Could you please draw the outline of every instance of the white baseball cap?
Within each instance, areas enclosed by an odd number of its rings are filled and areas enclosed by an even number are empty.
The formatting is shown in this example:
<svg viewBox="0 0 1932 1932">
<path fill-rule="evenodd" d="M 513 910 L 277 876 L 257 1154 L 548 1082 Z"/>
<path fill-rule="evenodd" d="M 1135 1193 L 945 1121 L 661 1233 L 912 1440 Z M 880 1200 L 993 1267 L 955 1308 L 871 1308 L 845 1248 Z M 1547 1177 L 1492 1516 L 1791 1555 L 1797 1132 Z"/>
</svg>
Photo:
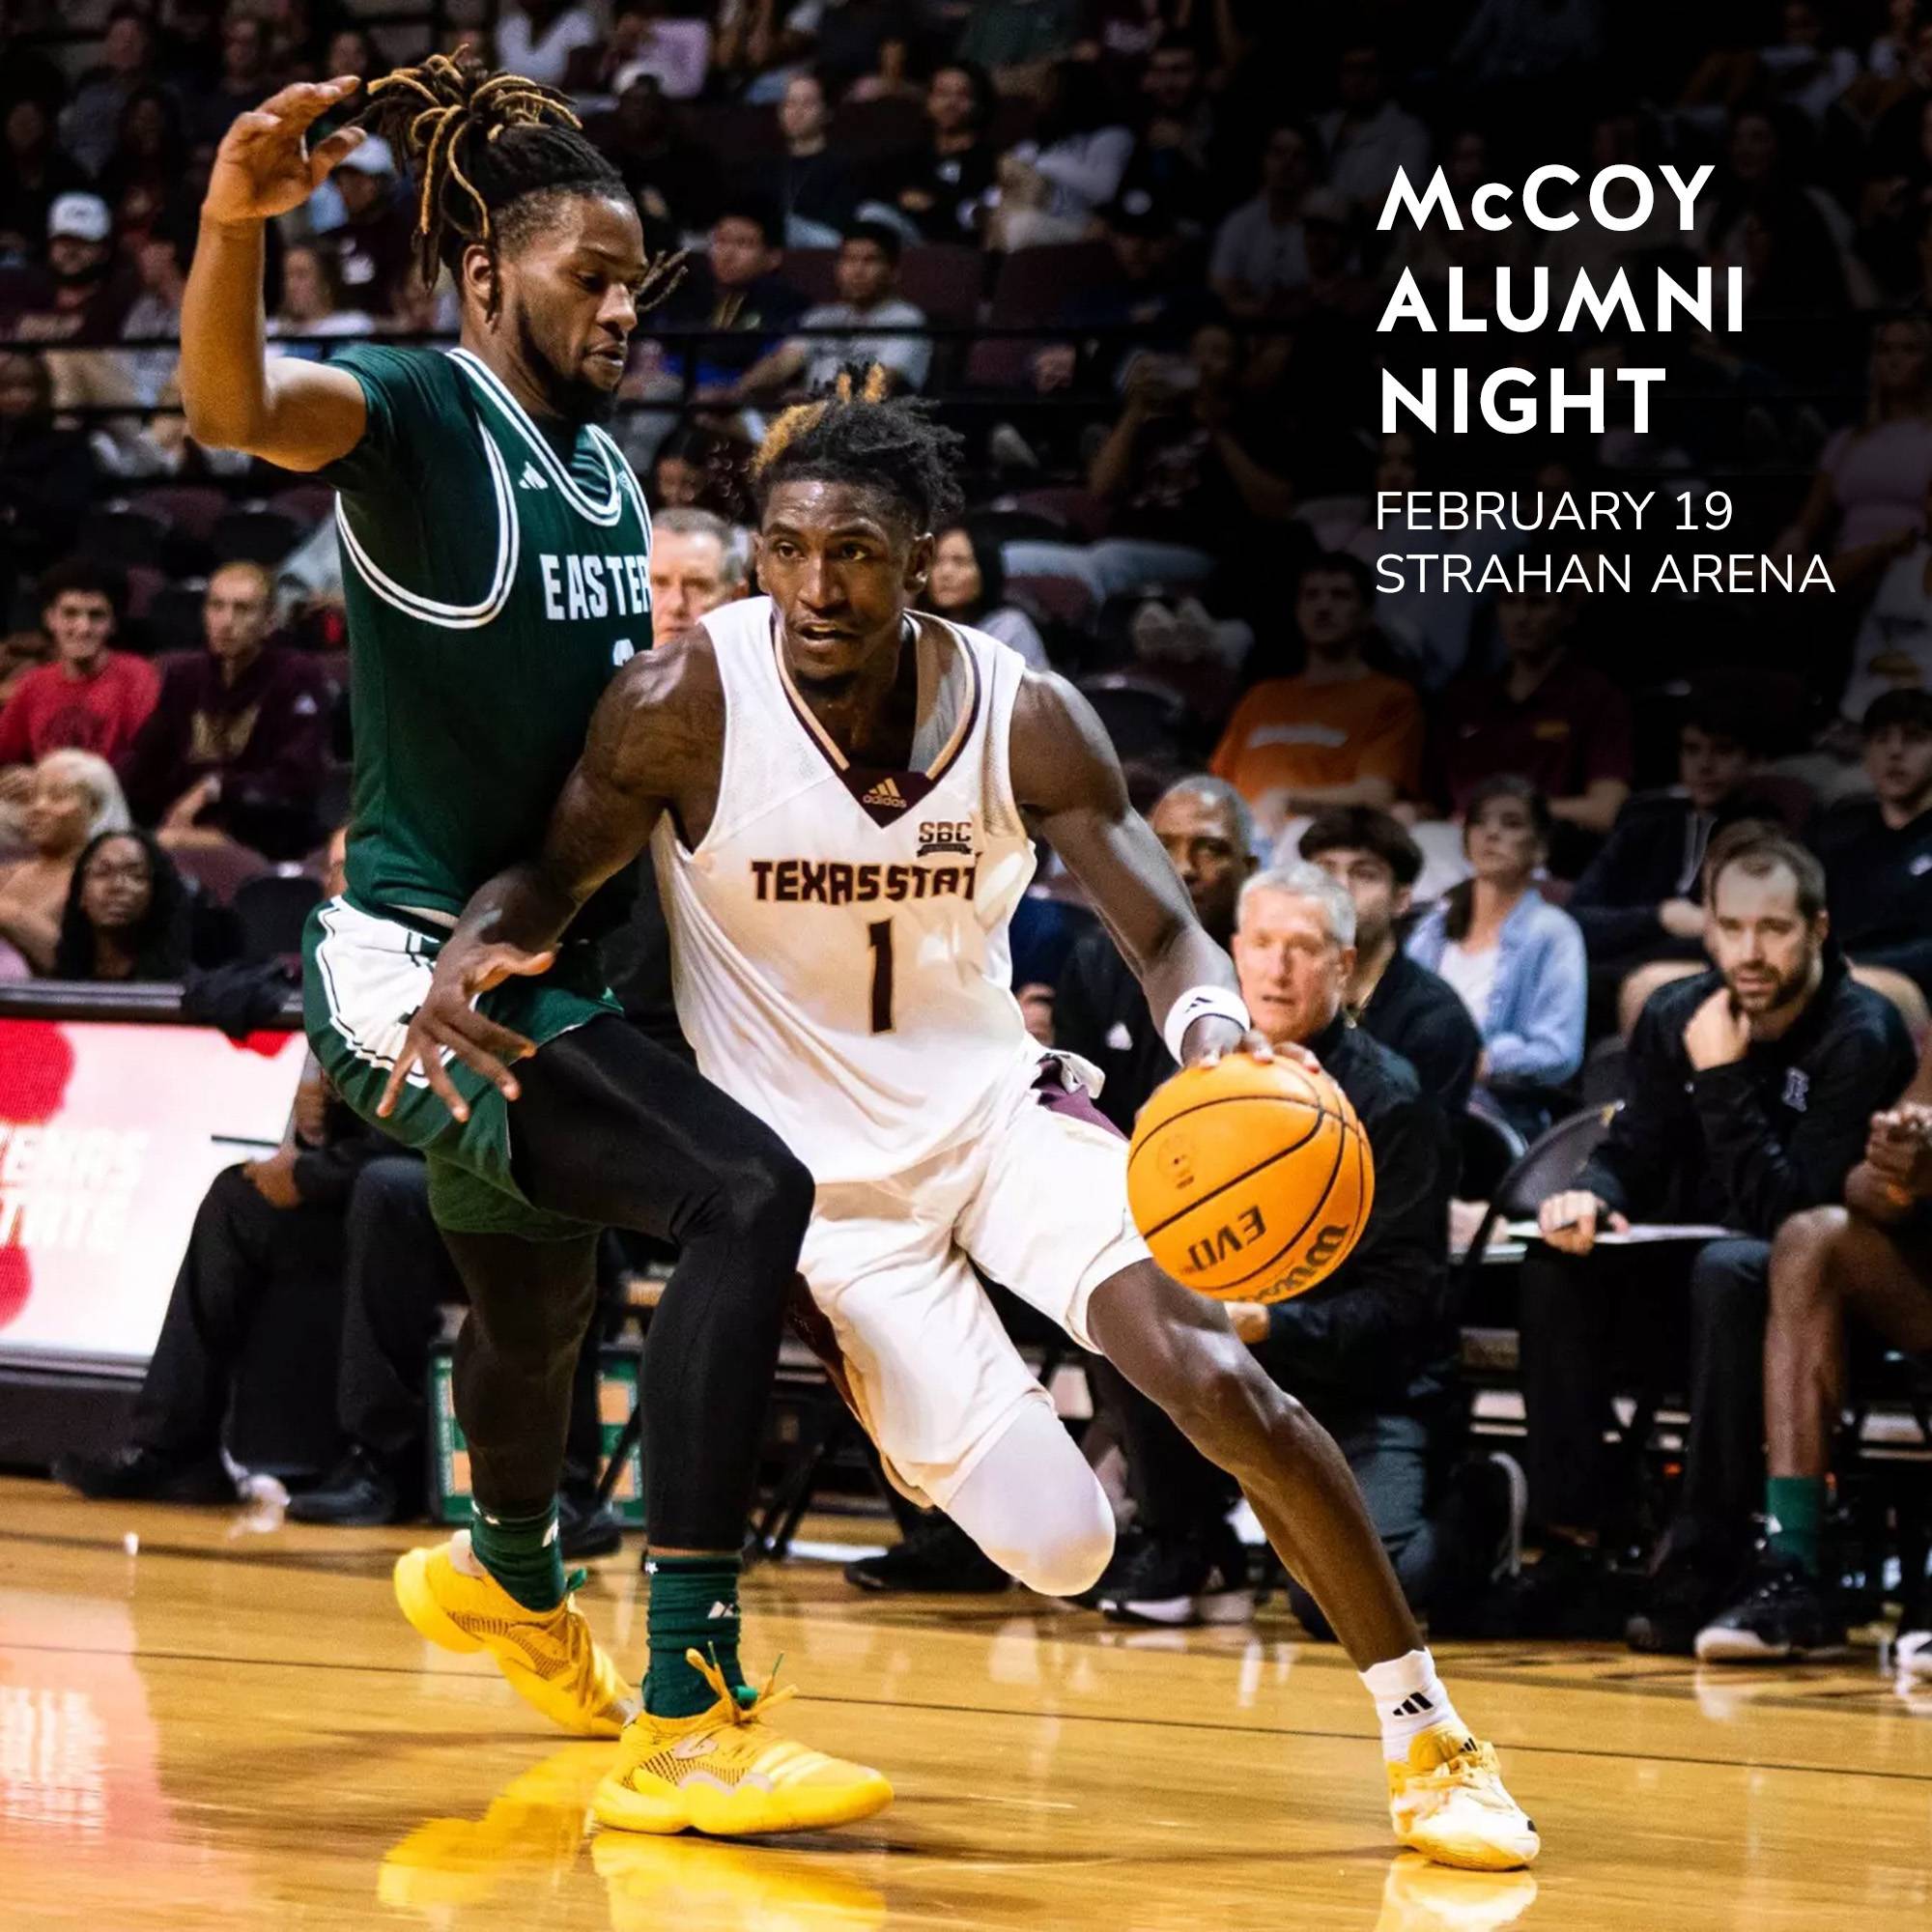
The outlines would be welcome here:
<svg viewBox="0 0 1932 1932">
<path fill-rule="evenodd" d="M 641 61 L 635 61 L 618 71 L 612 82 L 612 93 L 620 97 L 640 80 L 648 80 L 662 93 L 662 74 L 655 65 Z"/>
<path fill-rule="evenodd" d="M 60 194 L 51 203 L 47 231 L 48 239 L 70 238 L 97 243 L 107 241 L 113 233 L 113 218 L 107 203 L 98 195 L 81 190 Z"/>
</svg>

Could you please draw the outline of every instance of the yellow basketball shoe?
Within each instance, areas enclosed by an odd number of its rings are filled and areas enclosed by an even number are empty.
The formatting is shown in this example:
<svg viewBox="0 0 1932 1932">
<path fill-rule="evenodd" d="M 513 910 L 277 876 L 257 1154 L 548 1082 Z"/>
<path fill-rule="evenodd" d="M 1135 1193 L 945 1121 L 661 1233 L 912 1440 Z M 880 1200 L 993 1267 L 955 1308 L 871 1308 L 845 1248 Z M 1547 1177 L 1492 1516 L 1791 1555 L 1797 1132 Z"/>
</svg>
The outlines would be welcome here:
<svg viewBox="0 0 1932 1932">
<path fill-rule="evenodd" d="M 1532 1823 L 1504 1787 L 1493 1747 L 1468 1737 L 1456 1726 L 1439 1726 L 1423 1732 L 1411 1740 L 1406 1760 L 1387 1764 L 1391 1820 L 1398 1840 L 1440 1864 L 1476 1870 L 1506 1871 L 1528 1865 L 1539 1854 L 1540 1840 Z"/>
<path fill-rule="evenodd" d="M 814 1830 L 855 1822 L 877 1812 L 893 1800 L 892 1786 L 877 1771 L 824 1755 L 775 1731 L 768 1721 L 769 1711 L 794 1693 L 790 1688 L 739 1701 L 718 1668 L 693 1649 L 686 1660 L 704 1676 L 719 1700 L 705 1712 L 688 1718 L 663 1718 L 642 1711 L 625 1726 L 617 1764 L 597 1787 L 591 1812 L 599 1824 L 617 1830 L 660 1834 L 694 1830 L 720 1837 Z"/>
<path fill-rule="evenodd" d="M 615 1738 L 639 1707 L 613 1664 L 594 1640 L 571 1595 L 551 1612 L 533 1611 L 516 1601 L 493 1577 L 472 1576 L 451 1560 L 460 1541 L 467 1554 L 469 1532 L 461 1531 L 446 1544 L 409 1550 L 394 1564 L 394 1593 L 405 1615 L 418 1634 L 446 1650 L 465 1654 L 486 1649 L 518 1695 L 565 1730 L 579 1735 Z"/>
</svg>

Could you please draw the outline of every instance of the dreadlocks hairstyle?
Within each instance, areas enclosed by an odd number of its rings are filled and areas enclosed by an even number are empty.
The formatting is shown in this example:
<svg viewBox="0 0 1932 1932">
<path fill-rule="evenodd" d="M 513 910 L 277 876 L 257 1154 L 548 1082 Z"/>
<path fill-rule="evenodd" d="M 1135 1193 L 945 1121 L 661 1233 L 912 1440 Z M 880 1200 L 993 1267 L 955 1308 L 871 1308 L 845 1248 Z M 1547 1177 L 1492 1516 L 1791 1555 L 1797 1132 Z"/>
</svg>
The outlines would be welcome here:
<svg viewBox="0 0 1932 1932">
<path fill-rule="evenodd" d="M 752 464 L 752 481 L 760 509 L 778 483 L 802 478 L 830 480 L 885 492 L 910 514 L 917 532 L 942 530 L 963 511 L 963 497 L 955 477 L 965 445 L 959 435 L 933 420 L 928 403 L 917 398 L 889 398 L 886 370 L 874 363 L 856 384 L 852 372 L 841 373 L 831 397 L 787 409 L 772 424 Z"/>
<path fill-rule="evenodd" d="M 498 248 L 516 242 L 537 197 L 584 193 L 631 199 L 622 176 L 581 132 L 582 125 L 564 94 L 516 74 L 488 71 L 477 53 L 466 46 L 453 56 L 434 55 L 416 67 L 399 69 L 371 84 L 362 123 L 404 155 L 417 186 L 419 264 L 425 284 L 435 285 L 440 263 L 457 278 L 464 251 L 474 242 L 486 248 L 493 272 L 487 314 L 494 319 L 499 303 Z M 667 296 L 684 271 L 681 254 L 654 261 L 637 299 L 639 309 Z"/>
</svg>

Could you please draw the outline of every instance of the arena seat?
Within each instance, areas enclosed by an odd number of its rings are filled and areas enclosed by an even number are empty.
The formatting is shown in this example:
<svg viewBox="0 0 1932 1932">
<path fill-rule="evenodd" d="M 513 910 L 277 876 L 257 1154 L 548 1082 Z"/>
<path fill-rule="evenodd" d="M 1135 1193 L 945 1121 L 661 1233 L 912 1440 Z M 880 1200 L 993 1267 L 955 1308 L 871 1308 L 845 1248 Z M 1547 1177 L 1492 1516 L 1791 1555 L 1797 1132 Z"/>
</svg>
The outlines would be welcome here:
<svg viewBox="0 0 1932 1932">
<path fill-rule="evenodd" d="M 307 527 L 285 513 L 260 502 L 228 510 L 216 524 L 213 537 L 213 549 L 216 563 L 246 561 L 273 567 L 307 535 Z"/>
<path fill-rule="evenodd" d="M 1128 671 L 1114 670 L 1092 674 L 1078 681 L 1078 688 L 1096 711 L 1122 759 L 1171 753 L 1186 742 L 1190 724 L 1184 707 L 1171 688 Z"/>
<path fill-rule="evenodd" d="M 229 506 L 230 498 L 219 490 L 200 485 L 166 485 L 143 490 L 131 499 L 134 507 L 161 520 L 165 530 L 160 564 L 176 577 L 205 573 L 213 560 L 213 540 L 216 525 Z"/>
<path fill-rule="evenodd" d="M 157 597 L 168 586 L 168 579 L 163 571 L 152 564 L 134 563 L 127 566 L 126 573 L 128 599 L 127 613 L 129 619 L 138 623 L 147 618 Z"/>
<path fill-rule="evenodd" d="M 1013 508 L 1045 516 L 1066 526 L 1073 541 L 1095 541 L 1105 533 L 1109 519 L 1106 505 L 1089 490 L 1076 484 L 1038 488 L 1015 493 L 1010 500 Z"/>
<path fill-rule="evenodd" d="M 987 133 L 988 142 L 995 152 L 1003 154 L 1030 135 L 1037 119 L 1038 109 L 1037 101 L 1029 95 L 1015 93 L 997 97 Z"/>
<path fill-rule="evenodd" d="M 780 155 L 784 149 L 776 105 L 735 102 L 688 103 L 680 116 L 693 142 L 717 154 L 739 160 Z"/>
<path fill-rule="evenodd" d="M 166 581 L 152 594 L 143 620 L 154 655 L 171 655 L 192 650 L 203 640 L 202 611 L 206 580 L 196 578 L 185 581 Z"/>
<path fill-rule="evenodd" d="M 963 381 L 971 388 L 1023 391 L 1031 388 L 1030 371 L 1033 358 L 1046 343 L 1038 339 L 1017 338 L 976 339 L 971 345 L 964 363 Z"/>
<path fill-rule="evenodd" d="M 249 848 L 226 841 L 216 843 L 170 845 L 170 855 L 181 873 L 198 887 L 211 902 L 223 908 L 232 906 L 236 895 L 245 883 L 272 872 L 271 863 L 261 854 Z"/>
<path fill-rule="evenodd" d="M 1808 781 L 1793 774 L 1772 772 L 1754 774 L 1749 781 L 1749 790 L 1772 808 L 1786 830 L 1802 835 L 1817 812 L 1819 805 L 1818 793 Z"/>
<path fill-rule="evenodd" d="M 1076 579 L 1055 576 L 1009 577 L 1006 585 L 1009 596 L 1023 607 L 1030 607 L 1052 621 L 1084 633 L 1091 628 L 1095 607 L 1091 590 Z"/>
<path fill-rule="evenodd" d="M 907 249 L 901 261 L 899 286 L 902 297 L 921 309 L 935 326 L 965 327 L 976 319 L 982 297 L 986 262 L 983 253 L 975 246 L 949 243 L 921 245 Z"/>
<path fill-rule="evenodd" d="M 826 303 L 837 299 L 835 277 L 837 250 L 832 248 L 792 248 L 785 251 L 779 277 L 811 304 Z"/>
<path fill-rule="evenodd" d="M 838 108 L 829 136 L 838 152 L 863 161 L 919 147 L 924 136 L 926 126 L 923 101 L 919 98 L 888 97 L 863 101 L 848 101 Z"/>
<path fill-rule="evenodd" d="M 1105 242 L 1081 242 L 1017 250 L 1005 257 L 996 275 L 987 320 L 991 326 L 1012 326 L 1050 321 L 1064 313 L 1077 298 L 1108 288 L 1122 277 L 1113 250 Z"/>
<path fill-rule="evenodd" d="M 277 491 L 268 497 L 266 507 L 291 519 L 307 533 L 333 515 L 336 493 L 327 486 L 310 483 L 291 486 Z"/>
<path fill-rule="evenodd" d="M 1595 1042 L 1587 1051 L 1580 1080 L 1582 1100 L 1585 1107 L 1596 1107 L 1620 1101 L 1628 1095 L 1628 1044 L 1619 1035 L 1613 1034 Z"/>
<path fill-rule="evenodd" d="M 128 567 L 160 568 L 169 527 L 167 521 L 150 509 L 117 498 L 90 512 L 81 523 L 75 544 L 80 554 L 102 562 Z"/>
<path fill-rule="evenodd" d="M 1520 1133 L 1490 1114 L 1466 1108 L 1457 1122 L 1459 1163 L 1457 1197 L 1466 1201 L 1490 1201 L 1527 1151 Z"/>
<path fill-rule="evenodd" d="M 278 870 L 245 879 L 235 890 L 231 906 L 239 925 L 243 959 L 254 963 L 298 956 L 301 951 L 303 929 L 309 914 L 323 896 L 319 883 L 306 873 Z"/>
<path fill-rule="evenodd" d="M 1495 1227 L 1504 1220 L 1532 1218 L 1542 1199 L 1571 1183 L 1605 1137 L 1622 1102 L 1579 1112 L 1554 1123 L 1535 1140 L 1495 1181 L 1488 1210 L 1458 1265 L 1451 1299 L 1459 1309 L 1467 1302 Z"/>
<path fill-rule="evenodd" d="M 130 499 L 133 506 L 163 521 L 173 531 L 203 543 L 212 542 L 216 524 L 229 507 L 230 498 L 218 489 L 201 485 L 158 485 L 142 490 Z"/>
</svg>

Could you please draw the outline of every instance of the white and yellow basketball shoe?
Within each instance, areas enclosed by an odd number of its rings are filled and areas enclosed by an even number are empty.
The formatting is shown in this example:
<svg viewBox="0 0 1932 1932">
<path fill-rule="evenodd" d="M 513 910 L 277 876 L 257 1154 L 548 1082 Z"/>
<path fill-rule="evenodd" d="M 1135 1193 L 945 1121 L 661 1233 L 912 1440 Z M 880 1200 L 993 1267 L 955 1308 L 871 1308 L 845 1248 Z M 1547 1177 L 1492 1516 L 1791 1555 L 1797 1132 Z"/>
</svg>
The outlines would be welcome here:
<svg viewBox="0 0 1932 1932">
<path fill-rule="evenodd" d="M 1440 1864 L 1475 1870 L 1505 1871 L 1528 1865 L 1539 1854 L 1540 1840 L 1533 1824 L 1504 1787 L 1493 1747 L 1468 1737 L 1458 1725 L 1427 1729 L 1411 1740 L 1406 1760 L 1387 1763 L 1391 1821 L 1399 1841 Z"/>
<path fill-rule="evenodd" d="M 769 1722 L 769 1711 L 794 1693 L 788 1688 L 739 1700 L 718 1668 L 694 1648 L 686 1658 L 717 1693 L 716 1703 L 692 1718 L 663 1718 L 642 1711 L 624 1727 L 618 1762 L 596 1790 L 591 1810 L 599 1824 L 615 1830 L 661 1834 L 693 1830 L 721 1837 L 815 1830 L 856 1822 L 882 1809 L 895 1794 L 879 1772 L 822 1754 L 776 1731 Z"/>
</svg>

